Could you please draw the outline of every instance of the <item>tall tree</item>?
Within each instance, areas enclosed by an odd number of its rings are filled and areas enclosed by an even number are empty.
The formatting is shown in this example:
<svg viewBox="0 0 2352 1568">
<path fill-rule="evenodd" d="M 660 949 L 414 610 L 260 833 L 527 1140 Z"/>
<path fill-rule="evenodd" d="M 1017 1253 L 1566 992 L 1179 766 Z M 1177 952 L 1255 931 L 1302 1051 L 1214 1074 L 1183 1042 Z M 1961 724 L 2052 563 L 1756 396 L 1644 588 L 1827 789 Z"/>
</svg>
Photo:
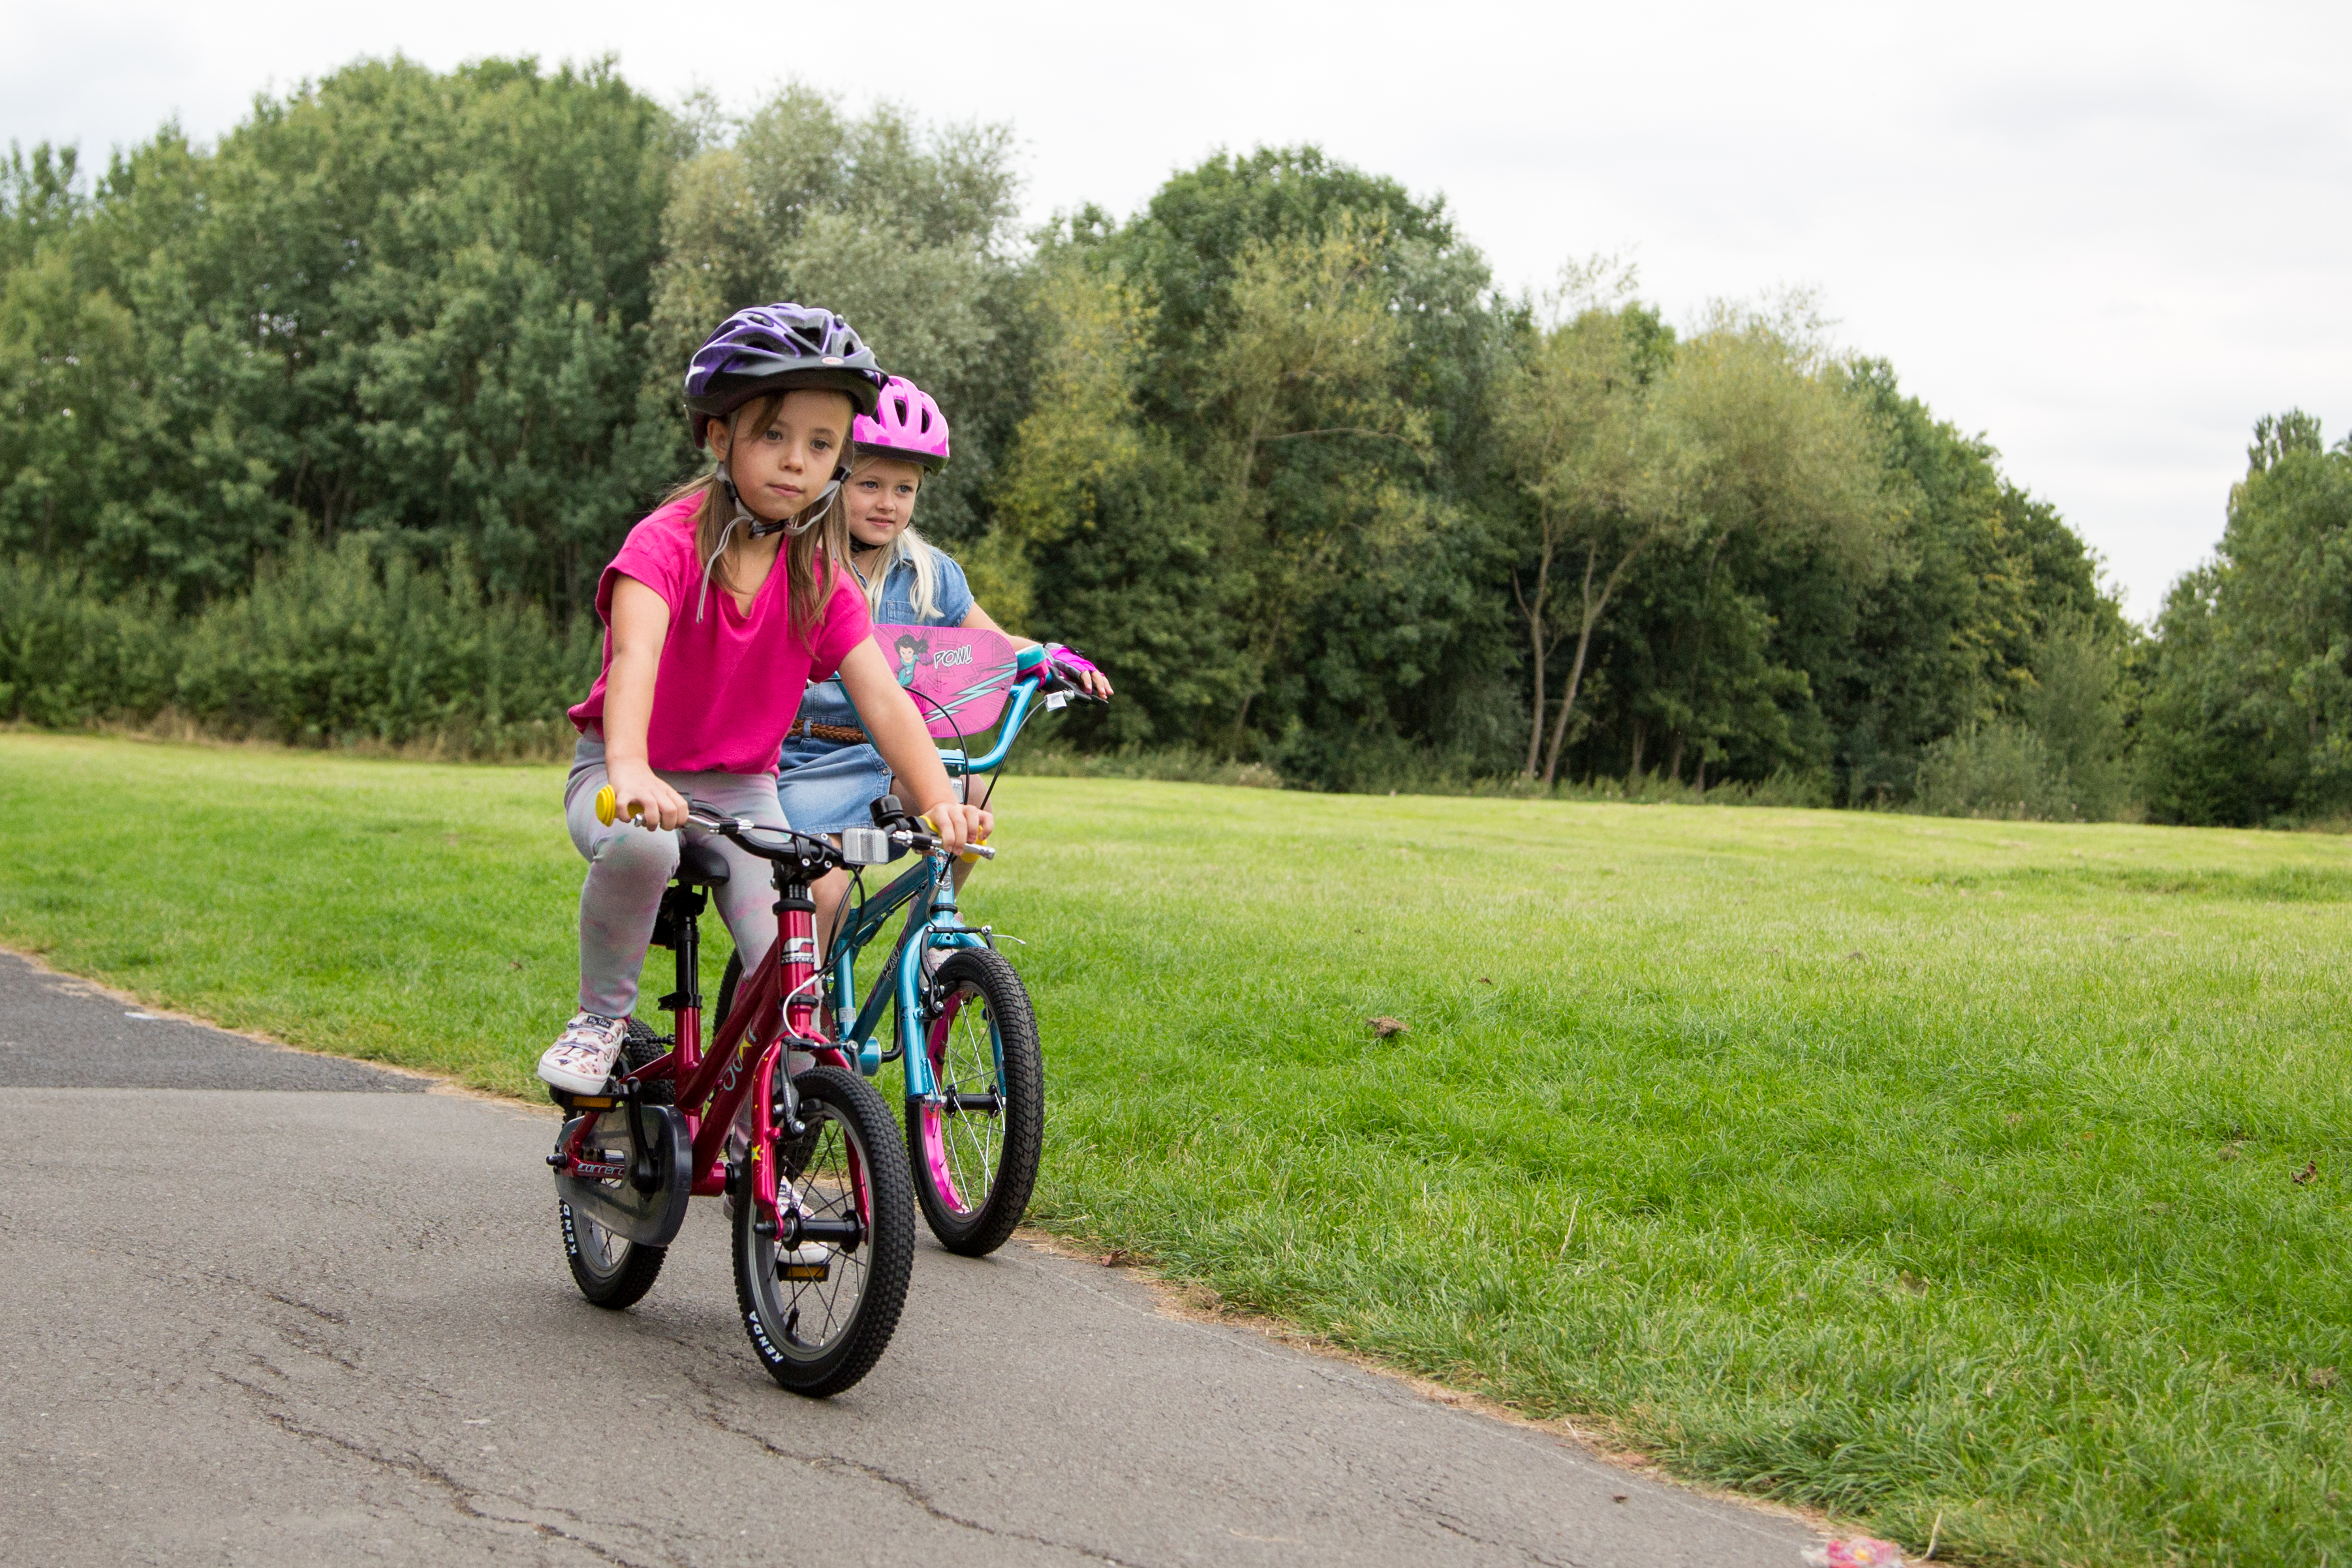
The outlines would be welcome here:
<svg viewBox="0 0 2352 1568">
<path fill-rule="evenodd" d="M 2177 583 L 2159 619 L 2153 674 L 2142 711 L 2141 741 L 2149 809 L 2159 820 L 2236 824 L 2334 815 L 2352 808 L 2352 442 L 2326 449 L 2316 419 L 2294 410 L 2257 423 L 2246 477 L 2232 489 L 2224 533 L 2213 560 Z"/>
<path fill-rule="evenodd" d="M 433 553 L 467 544 L 496 584 L 562 604 L 586 590 L 617 535 L 675 465 L 675 429 L 640 421 L 648 285 L 674 146 L 668 118 L 603 65 L 543 74 L 534 63 L 489 60 L 443 75 L 398 58 L 359 63 L 256 109 L 209 153 L 171 131 L 114 161 L 80 216 L 7 279 L 20 301 L 0 340 L 0 439 L 36 470 L 1 521 L 10 543 L 62 552 L 113 585 L 157 581 L 188 602 L 236 587 L 297 527 L 374 532 Z M 59 361 L 97 385 L 98 397 L 66 405 Z M 78 470 L 100 491 L 57 508 L 42 498 L 75 490 Z M 62 445 L 41 429 L 71 421 Z"/>
<path fill-rule="evenodd" d="M 1301 777 L 1338 784 L 1417 748 L 1441 725 L 1466 651 L 1497 628 L 1475 592 L 1479 529 L 1463 501 L 1481 441 L 1500 319 L 1486 297 L 1484 262 L 1456 237 L 1440 208 L 1305 148 L 1218 158 L 1171 179 L 1137 217 L 1121 225 L 1087 213 L 1067 226 L 1056 250 L 1130 291 L 1140 313 L 1129 420 L 1150 461 L 1126 481 L 1150 489 L 1094 488 L 1088 506 L 1124 523 L 1071 535 L 1066 548 L 1032 553 L 1042 623 L 1102 645 L 1193 643 L 1189 664 L 1217 677 L 1183 676 L 1184 703 L 1162 705 L 1151 682 L 1136 688 L 1153 737 L 1273 758 Z M 1144 618 L 1097 612 L 1095 583 L 1134 582 L 1181 570 L 1191 579 L 1179 595 L 1145 588 L 1138 601 L 1161 607 L 1172 619 L 1149 632 Z"/>
<path fill-rule="evenodd" d="M 1037 319 L 1014 227 L 1018 186 L 1009 128 L 985 125 L 927 126 L 890 105 L 850 117 L 831 96 L 793 84 L 738 119 L 708 118 L 701 149 L 683 169 L 663 224 L 666 251 L 657 273 L 651 375 L 663 396 L 709 329 L 733 308 L 785 298 L 832 308 L 851 320 L 887 369 L 918 382 L 940 400 L 954 433 L 954 462 L 926 487 L 920 524 L 949 540 L 974 540 L 987 527 L 987 493 L 1026 404 Z"/>
<path fill-rule="evenodd" d="M 1687 522 L 1671 502 L 1662 423 L 1650 416 L 1649 383 L 1671 353 L 1672 337 L 1654 312 L 1628 304 L 1616 309 L 1588 307 L 1545 330 L 1497 387 L 1496 430 L 1503 461 L 1528 496 L 1534 515 L 1528 551 L 1510 570 L 1511 597 L 1526 629 L 1530 674 L 1530 705 L 1523 776 L 1533 778 L 1541 760 L 1547 783 L 1555 776 L 1600 624 L 1642 556 Z M 1576 646 L 1545 752 L 1549 658 L 1572 631 Z M 1564 621 L 1555 602 L 1572 585 L 1572 608 Z"/>
<path fill-rule="evenodd" d="M 1537 509 L 1531 601 L 1518 580 L 1512 584 L 1537 653 L 1548 633 L 1552 558 L 1565 548 L 1573 577 L 1577 653 L 1552 722 L 1542 778 L 1556 779 L 1596 632 L 1641 565 L 1657 555 L 1685 559 L 1699 573 L 1697 601 L 1715 606 L 1706 615 L 1686 615 L 1671 636 L 1675 669 L 1665 676 L 1665 722 L 1678 738 L 1696 727 L 1704 760 L 1726 758 L 1717 710 L 1778 714 L 1770 696 L 1805 687 L 1771 674 L 1756 644 L 1770 620 L 1737 591 L 1726 552 L 1810 560 L 1853 588 L 1885 573 L 1900 501 L 1886 486 L 1873 430 L 1830 361 L 1789 321 L 1726 309 L 1672 351 L 1651 314 L 1623 309 L 1586 311 L 1542 337 L 1504 393 L 1503 444 Z M 1726 621 L 1744 635 L 1735 649 L 1711 647 L 1706 632 Z M 1530 706 L 1539 726 L 1546 695 L 1535 686 Z M 1528 767 L 1531 772 L 1539 729 L 1531 724 Z M 1751 672 L 1726 684 L 1711 677 L 1744 667 Z"/>
<path fill-rule="evenodd" d="M 1241 610 L 1251 629 L 1245 657 L 1261 688 L 1307 599 L 1328 590 L 1346 557 L 1346 538 L 1381 530 L 1409 535 L 1426 521 L 1426 511 L 1392 484 L 1349 485 L 1335 475 L 1345 497 L 1326 495 L 1324 506 L 1283 506 L 1273 486 L 1292 471 L 1275 455 L 1287 442 L 1393 443 L 1415 456 L 1427 446 L 1427 418 L 1395 394 L 1401 339 L 1377 266 L 1378 231 L 1364 233 L 1355 214 L 1343 212 L 1323 234 L 1250 241 L 1238 258 L 1230 292 L 1231 324 L 1202 369 L 1208 460 L 1224 522 L 1252 580 Z M 1233 718 L 1235 739 L 1244 735 L 1255 690 L 1244 696 Z"/>
</svg>

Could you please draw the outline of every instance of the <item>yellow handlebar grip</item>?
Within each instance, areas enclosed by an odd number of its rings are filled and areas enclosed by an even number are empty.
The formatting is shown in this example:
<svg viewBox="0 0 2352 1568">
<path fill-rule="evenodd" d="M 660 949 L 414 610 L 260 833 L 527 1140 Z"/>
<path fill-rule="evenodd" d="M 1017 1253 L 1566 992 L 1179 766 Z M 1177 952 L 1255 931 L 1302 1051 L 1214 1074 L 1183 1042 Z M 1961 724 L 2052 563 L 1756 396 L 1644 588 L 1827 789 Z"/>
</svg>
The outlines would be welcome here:
<svg viewBox="0 0 2352 1568">
<path fill-rule="evenodd" d="M 601 824 L 610 827 L 615 821 L 618 813 L 616 794 L 613 787 L 608 784 L 599 789 L 594 800 L 595 813 Z"/>
<path fill-rule="evenodd" d="M 959 852 L 957 859 L 962 863 L 974 863 L 981 858 L 968 850 Z M 939 823 L 926 812 L 919 819 L 936 834 L 939 831 Z M 977 841 L 984 843 L 985 838 Z"/>
</svg>

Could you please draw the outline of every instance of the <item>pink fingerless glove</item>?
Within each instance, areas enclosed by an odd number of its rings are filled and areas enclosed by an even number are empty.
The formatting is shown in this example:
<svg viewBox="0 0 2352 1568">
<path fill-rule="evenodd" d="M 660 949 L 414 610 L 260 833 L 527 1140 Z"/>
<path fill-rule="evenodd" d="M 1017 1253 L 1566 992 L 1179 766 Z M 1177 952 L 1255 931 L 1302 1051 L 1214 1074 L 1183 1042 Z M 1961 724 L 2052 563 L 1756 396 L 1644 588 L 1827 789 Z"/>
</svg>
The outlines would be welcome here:
<svg viewBox="0 0 2352 1568">
<path fill-rule="evenodd" d="M 1048 662 L 1059 670 L 1070 674 L 1099 673 L 1098 667 L 1094 663 L 1063 644 L 1054 643 L 1045 644 L 1045 653 Z"/>
</svg>

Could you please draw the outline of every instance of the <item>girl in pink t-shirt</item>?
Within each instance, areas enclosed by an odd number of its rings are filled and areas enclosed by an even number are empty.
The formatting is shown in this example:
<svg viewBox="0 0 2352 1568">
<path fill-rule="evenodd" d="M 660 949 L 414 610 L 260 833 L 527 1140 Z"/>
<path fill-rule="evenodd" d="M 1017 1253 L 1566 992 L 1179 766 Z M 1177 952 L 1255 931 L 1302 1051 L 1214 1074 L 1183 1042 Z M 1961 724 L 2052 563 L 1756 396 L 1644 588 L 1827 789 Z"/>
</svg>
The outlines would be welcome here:
<svg viewBox="0 0 2352 1568">
<path fill-rule="evenodd" d="M 950 850 L 987 837 L 990 814 L 959 803 L 916 708 L 871 641 L 866 600 L 842 568 L 850 548 L 839 497 L 854 415 L 873 413 L 885 376 L 845 321 L 824 310 L 782 303 L 730 316 L 692 360 L 684 397 L 697 445 L 709 442 L 717 465 L 635 526 L 599 582 L 595 606 L 607 627 L 603 668 L 586 700 L 570 711 L 581 736 L 566 790 L 567 826 L 589 865 L 580 909 L 582 976 L 577 1011 L 538 1065 L 541 1079 L 576 1094 L 598 1092 L 618 1059 L 663 890 L 678 865 L 680 831 L 707 843 L 730 862 L 730 876 L 713 894 L 738 950 L 755 963 L 778 933 L 766 867 L 725 840 L 686 824 L 686 796 L 767 826 L 787 826 L 775 792 L 776 757 L 808 682 L 839 675 L 900 781 L 921 802 Z M 593 801 L 608 781 L 623 807 L 613 826 L 597 821 Z"/>
</svg>

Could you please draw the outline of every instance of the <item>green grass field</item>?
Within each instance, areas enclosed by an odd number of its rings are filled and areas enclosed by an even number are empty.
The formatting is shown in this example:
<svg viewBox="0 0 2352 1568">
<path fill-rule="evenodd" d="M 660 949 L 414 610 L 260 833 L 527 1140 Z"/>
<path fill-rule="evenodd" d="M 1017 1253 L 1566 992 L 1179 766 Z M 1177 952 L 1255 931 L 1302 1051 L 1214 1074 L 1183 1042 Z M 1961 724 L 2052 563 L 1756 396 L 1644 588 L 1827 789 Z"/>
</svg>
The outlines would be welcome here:
<svg viewBox="0 0 2352 1568">
<path fill-rule="evenodd" d="M 1010 949 L 1037 996 L 1054 1098 L 1037 1217 L 1373 1354 L 1547 1415 L 1605 1426 L 1688 1477 L 1836 1511 L 1919 1549 L 1940 1517 L 1938 1559 L 1984 1563 L 2352 1563 L 2352 1333 L 2345 988 L 2352 842 L 2322 836 L 1964 822 L 1866 814 L 1319 796 L 1149 783 L 1013 778 L 1003 783 L 1003 860 L 975 883 L 974 914 L 1031 944 Z M 419 1066 L 513 1094 L 571 1004 L 578 863 L 561 828 L 557 768 L 460 768 L 20 735 L 0 737 L 0 807 L 16 825 L 0 866 L 0 938 L 159 1001 L 320 1048 Z M 1410 1026 L 1376 1040 L 1373 1015 Z"/>
</svg>

